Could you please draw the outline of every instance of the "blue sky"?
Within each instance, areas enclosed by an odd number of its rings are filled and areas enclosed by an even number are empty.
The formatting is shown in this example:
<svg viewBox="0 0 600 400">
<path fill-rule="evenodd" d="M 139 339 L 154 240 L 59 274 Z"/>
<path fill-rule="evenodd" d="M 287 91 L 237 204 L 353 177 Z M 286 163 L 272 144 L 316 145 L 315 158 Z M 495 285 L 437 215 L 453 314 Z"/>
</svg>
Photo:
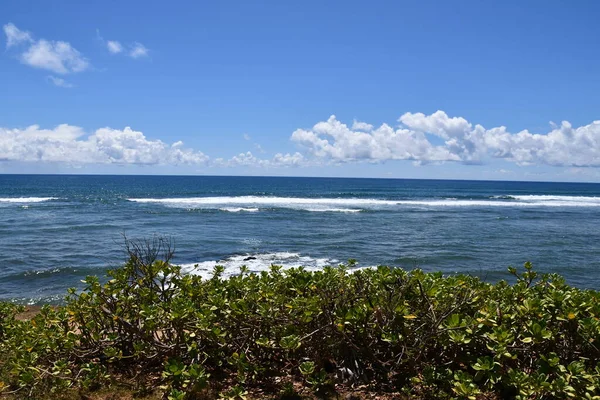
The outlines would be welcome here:
<svg viewBox="0 0 600 400">
<path fill-rule="evenodd" d="M 392 1 L 388 2 L 320 1 L 287 2 L 81 1 L 1 1 L 0 24 L 4 27 L 0 41 L 0 173 L 80 173 L 350 176 L 525 180 L 600 181 L 600 121 L 600 55 L 598 51 L 600 3 L 593 1 L 454 1 Z"/>
</svg>

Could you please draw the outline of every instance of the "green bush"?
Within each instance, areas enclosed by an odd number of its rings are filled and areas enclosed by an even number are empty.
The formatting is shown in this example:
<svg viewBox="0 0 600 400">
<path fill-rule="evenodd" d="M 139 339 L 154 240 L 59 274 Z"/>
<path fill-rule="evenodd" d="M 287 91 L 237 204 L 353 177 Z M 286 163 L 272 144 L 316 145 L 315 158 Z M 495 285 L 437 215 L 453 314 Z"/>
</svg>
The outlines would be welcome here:
<svg viewBox="0 0 600 400">
<path fill-rule="evenodd" d="M 56 393 L 69 388 L 91 391 L 111 385 L 134 384 L 137 391 L 159 390 L 169 399 L 196 398 L 216 393 L 225 398 L 246 398 L 256 387 L 274 394 L 291 390 L 289 384 L 295 380 L 321 396 L 340 386 L 367 386 L 368 390 L 398 392 L 418 398 L 476 398 L 480 395 L 494 395 L 501 398 L 575 398 L 600 399 L 600 301 L 598 292 L 570 287 L 557 275 L 538 276 L 528 262 L 523 273 L 510 269 L 517 283 L 485 283 L 475 277 L 382 267 L 352 271 L 353 265 L 324 268 L 317 272 L 273 266 L 270 271 L 252 275 L 243 267 L 239 275 L 223 280 L 221 267 L 216 267 L 211 280 L 181 273 L 180 268 L 166 261 L 133 253 L 124 267 L 108 272 L 109 280 L 104 284 L 96 277 L 87 277 L 84 291 L 70 290 L 64 308 L 46 308 L 29 322 L 15 319 L 18 307 L 0 303 L 0 391 L 31 396 L 41 393 Z"/>
</svg>

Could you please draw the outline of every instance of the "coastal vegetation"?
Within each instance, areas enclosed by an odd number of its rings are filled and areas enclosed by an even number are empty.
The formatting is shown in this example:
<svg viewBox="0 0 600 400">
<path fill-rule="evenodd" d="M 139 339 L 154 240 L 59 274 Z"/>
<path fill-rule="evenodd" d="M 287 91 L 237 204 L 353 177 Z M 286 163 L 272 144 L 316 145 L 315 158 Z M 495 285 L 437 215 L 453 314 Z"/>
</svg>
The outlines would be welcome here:
<svg viewBox="0 0 600 400">
<path fill-rule="evenodd" d="M 148 242 L 129 242 L 129 259 L 123 267 L 109 271 L 107 280 L 88 276 L 83 290 L 70 290 L 62 307 L 45 306 L 31 319 L 17 318 L 24 306 L 0 302 L 0 398 L 95 398 L 93 394 L 124 390 L 134 396 L 171 399 L 220 398 L 230 399 L 273 398 L 366 398 L 375 392 L 383 398 L 538 399 L 600 399 L 600 293 L 571 287 L 559 275 L 539 275 L 528 262 L 521 271 L 509 267 L 510 282 L 489 283 L 472 276 L 435 273 L 386 267 L 356 269 L 354 260 L 316 272 L 273 266 L 269 272 L 251 273 L 243 267 L 238 275 L 225 279 L 219 266 L 209 280 L 183 273 L 170 261 L 173 253 L 167 241 L 160 239 Z"/>
</svg>

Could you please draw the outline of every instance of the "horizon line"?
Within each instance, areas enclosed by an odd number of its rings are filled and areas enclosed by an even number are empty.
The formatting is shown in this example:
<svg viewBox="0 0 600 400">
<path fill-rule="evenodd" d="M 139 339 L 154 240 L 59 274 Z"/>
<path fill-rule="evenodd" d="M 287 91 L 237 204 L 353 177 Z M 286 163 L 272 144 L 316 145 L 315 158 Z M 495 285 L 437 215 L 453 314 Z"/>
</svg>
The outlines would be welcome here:
<svg viewBox="0 0 600 400">
<path fill-rule="evenodd" d="M 514 180 L 490 179 L 432 178 L 372 177 L 357 177 L 335 176 L 308 176 L 286 175 L 217 175 L 193 174 L 117 174 L 95 173 L 83 173 L 79 174 L 71 173 L 0 173 L 0 176 L 93 176 L 116 177 L 120 176 L 129 177 L 196 177 L 219 178 L 281 178 L 304 179 L 352 179 L 397 180 L 428 181 L 451 181 L 478 182 L 505 182 L 509 183 L 513 182 L 524 183 L 549 183 L 572 184 L 600 184 L 600 182 L 586 181 L 562 181 L 540 180 Z"/>
</svg>

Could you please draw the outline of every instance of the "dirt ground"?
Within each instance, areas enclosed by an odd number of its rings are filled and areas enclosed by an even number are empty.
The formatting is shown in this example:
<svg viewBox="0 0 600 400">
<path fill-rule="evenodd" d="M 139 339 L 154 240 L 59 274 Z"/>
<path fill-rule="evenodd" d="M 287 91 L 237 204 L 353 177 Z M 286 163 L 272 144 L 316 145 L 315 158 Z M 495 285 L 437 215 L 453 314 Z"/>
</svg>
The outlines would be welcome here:
<svg viewBox="0 0 600 400">
<path fill-rule="evenodd" d="M 37 306 L 31 305 L 33 306 L 26 306 L 26 310 L 22 313 L 17 314 L 16 317 L 17 320 L 29 320 L 39 313 L 41 309 L 41 306 Z"/>
</svg>

